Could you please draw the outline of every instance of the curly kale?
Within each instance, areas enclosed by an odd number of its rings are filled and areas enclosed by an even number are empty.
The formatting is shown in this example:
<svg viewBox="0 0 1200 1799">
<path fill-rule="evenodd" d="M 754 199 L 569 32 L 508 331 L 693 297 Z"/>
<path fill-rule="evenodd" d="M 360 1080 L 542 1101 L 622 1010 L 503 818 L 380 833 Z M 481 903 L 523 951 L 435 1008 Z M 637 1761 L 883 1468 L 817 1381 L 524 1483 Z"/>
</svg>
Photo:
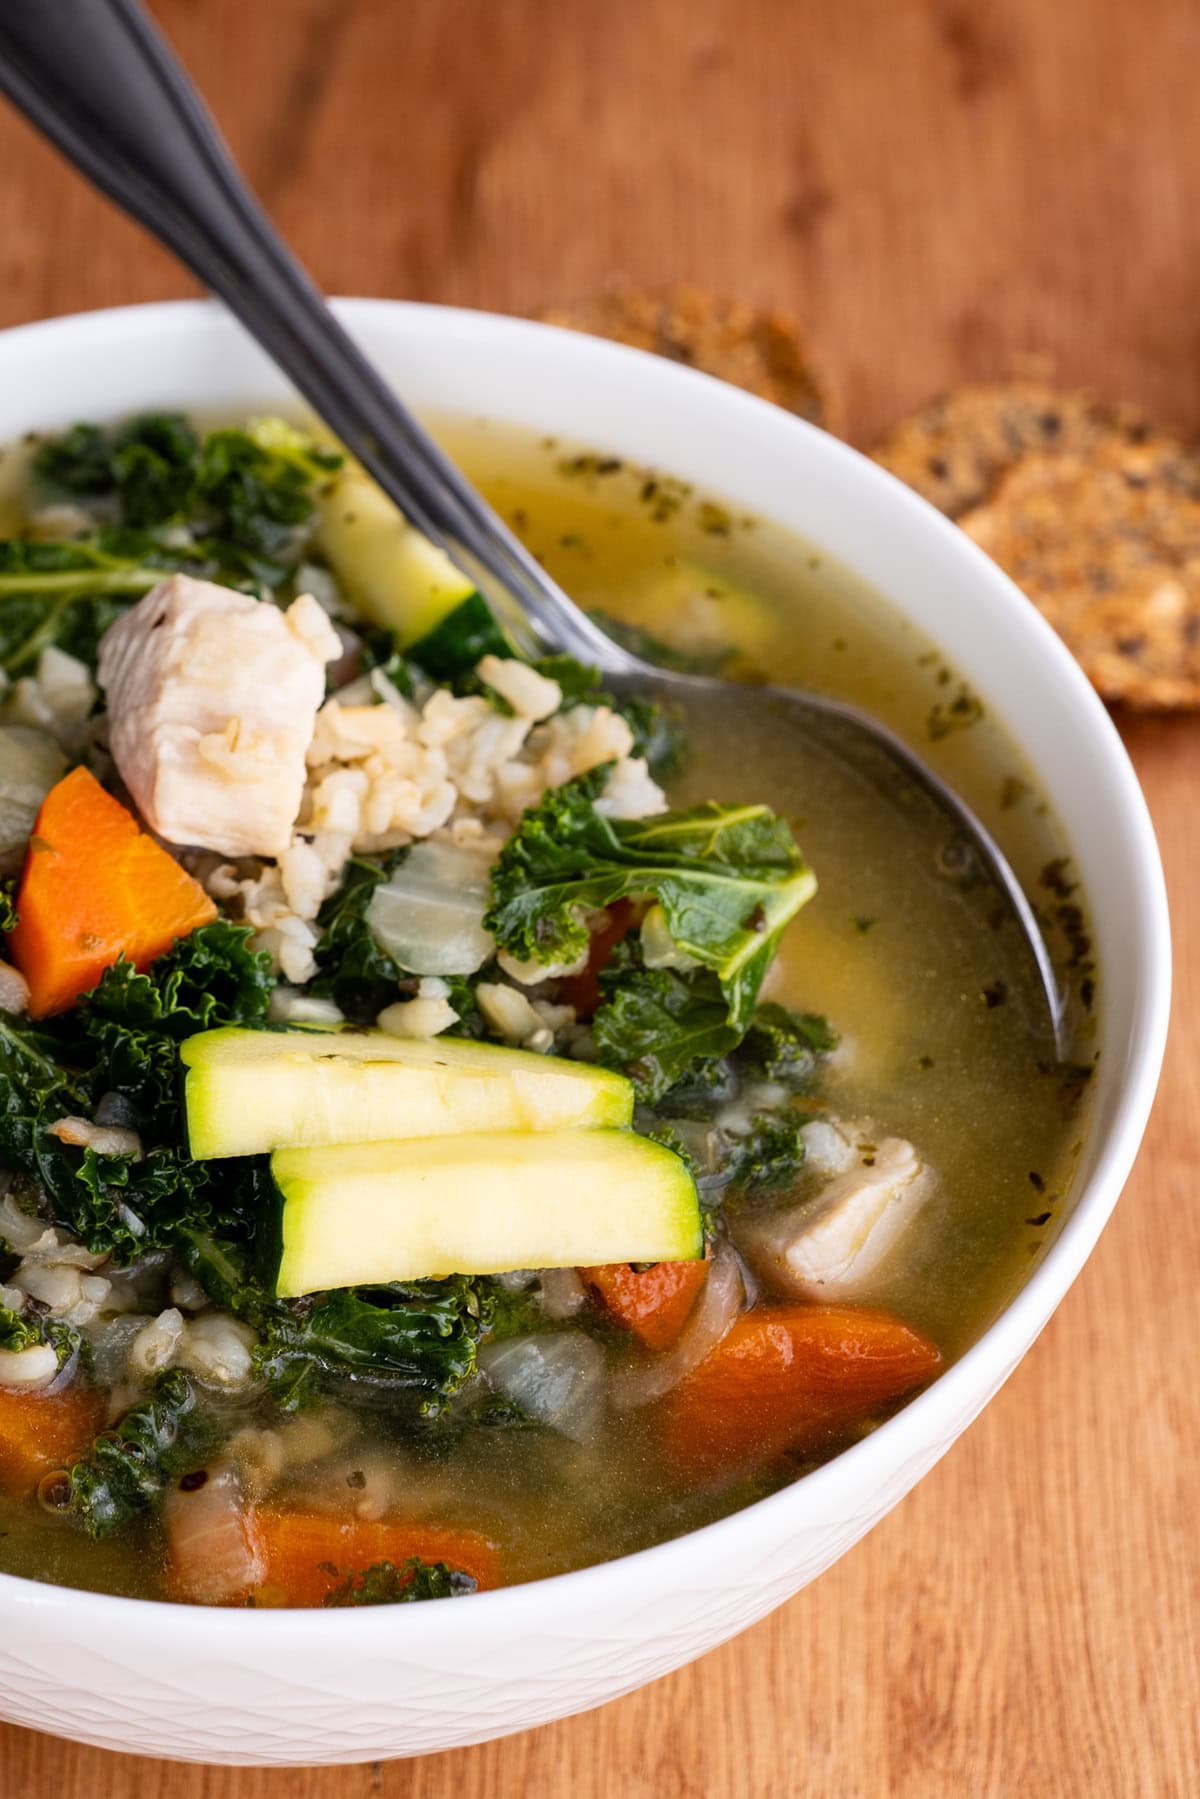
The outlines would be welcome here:
<svg viewBox="0 0 1200 1799">
<path fill-rule="evenodd" d="M 326 1607 L 346 1607 L 418 1602 L 430 1599 L 457 1597 L 476 1591 L 478 1583 L 474 1577 L 460 1570 L 453 1570 L 444 1562 L 426 1562 L 418 1557 L 411 1557 L 398 1567 L 389 1561 L 377 1563 L 362 1571 L 345 1576 L 326 1596 L 323 1603 Z"/>
<path fill-rule="evenodd" d="M 33 461 L 34 478 L 46 496 L 64 495 L 83 502 L 105 502 L 120 524 L 143 530 L 184 523 L 197 538 L 214 538 L 247 551 L 275 555 L 287 548 L 295 531 L 313 516 L 313 491 L 343 460 L 341 455 L 280 420 L 259 420 L 244 429 L 217 429 L 202 438 L 182 414 L 164 413 L 139 416 L 110 433 L 87 423 L 43 444 Z"/>
<path fill-rule="evenodd" d="M 728 1136 L 721 1172 L 730 1187 L 746 1191 L 791 1185 L 804 1160 L 804 1144 L 800 1134 L 804 1119 L 786 1111 L 756 1113 L 747 1132 Z"/>
<path fill-rule="evenodd" d="M 138 1515 L 150 1510 L 160 1501 L 169 1485 L 207 1448 L 208 1429 L 199 1410 L 193 1383 L 180 1370 L 171 1370 L 159 1375 L 149 1396 L 126 1411 L 116 1425 L 96 1438 L 89 1455 L 67 1471 L 66 1509 L 75 1515 L 93 1538 L 106 1537 Z"/>
<path fill-rule="evenodd" d="M 275 1254 L 269 1219 L 279 1200 L 263 1167 L 255 1205 L 245 1208 L 256 1220 L 258 1242 L 252 1247 L 204 1229 L 183 1229 L 176 1238 L 176 1250 L 211 1297 L 251 1325 L 259 1334 L 255 1363 L 277 1403 L 287 1410 L 301 1407 L 330 1385 L 368 1386 L 380 1392 L 411 1392 L 430 1415 L 475 1372 L 477 1343 L 491 1323 L 491 1281 L 462 1276 L 341 1289 L 287 1301 L 274 1299 L 250 1265 L 252 1253 L 265 1275 Z"/>
<path fill-rule="evenodd" d="M 201 439 L 181 415 L 161 414 L 135 419 L 111 434 L 85 424 L 43 444 L 34 460 L 34 475 L 43 499 L 64 499 L 92 510 L 96 528 L 68 541 L 35 542 L 23 539 L 0 542 L 0 665 L 11 677 L 32 669 L 43 649 L 53 644 L 94 666 L 100 636 L 127 607 L 170 572 L 182 572 L 260 593 L 278 587 L 292 572 L 315 523 L 314 492 L 342 458 L 281 421 L 263 420 L 245 430 L 220 430 Z"/>
<path fill-rule="evenodd" d="M 258 1309 L 258 1325 L 262 1334 L 255 1361 L 278 1403 L 288 1408 L 302 1404 L 315 1390 L 331 1381 L 370 1384 L 387 1390 L 412 1389 L 422 1394 L 422 1410 L 432 1414 L 475 1370 L 477 1344 L 488 1320 L 479 1282 L 463 1275 L 444 1279 L 393 1283 L 367 1288 L 350 1288 L 314 1295 L 305 1300 L 269 1302 Z"/>
<path fill-rule="evenodd" d="M 194 1033 L 228 1025 L 256 1026 L 265 1022 L 274 981 L 269 957 L 252 949 L 247 928 L 216 920 L 182 939 L 141 974 L 123 959 L 105 971 L 96 988 L 85 998 L 78 1019 L 84 1035 L 102 1061 L 109 1089 L 129 1099 L 154 1138 L 171 1144 L 182 1140 L 177 1044 Z"/>
<path fill-rule="evenodd" d="M 144 533 L 101 529 L 88 538 L 64 542 L 0 541 L 0 665 L 11 678 L 32 671 L 44 649 L 55 646 L 95 667 L 100 637 L 129 604 L 162 580 L 166 572 L 184 566 L 184 558 L 167 553 Z M 200 572 L 200 555 L 185 559 L 190 572 Z"/>
<path fill-rule="evenodd" d="M 122 962 L 107 971 L 96 989 L 73 1012 L 35 1027 L 24 1019 L 0 1013 L 0 1163 L 37 1179 L 49 1197 L 54 1214 L 93 1250 L 112 1252 L 120 1263 L 172 1242 L 180 1225 L 202 1223 L 230 1204 L 239 1184 L 210 1165 L 193 1163 L 185 1152 L 177 1048 L 179 1039 L 201 1029 L 230 1024 L 256 1025 L 264 1020 L 272 984 L 267 958 L 250 951 L 248 930 L 217 921 L 190 934 L 141 974 Z M 146 1150 L 144 1157 L 106 1156 L 60 1142 L 47 1128 L 65 1116 L 91 1118 L 104 1097 L 119 1096 L 136 1122 Z"/>
<path fill-rule="evenodd" d="M 588 949 L 588 933 L 583 913 L 628 897 L 657 899 L 663 910 L 667 929 L 677 948 L 717 975 L 729 1026 L 739 1039 L 749 1024 L 759 987 L 786 924 L 815 891 L 815 882 L 786 824 L 763 806 L 723 806 L 713 803 L 639 820 L 611 820 L 595 808 L 608 772 L 603 767 L 547 793 L 507 841 L 493 869 L 493 903 L 485 921 L 502 949 L 523 960 L 570 963 Z"/>
<path fill-rule="evenodd" d="M 52 1320 L 44 1313 L 28 1309 L 19 1312 L 7 1306 L 0 1305 L 0 1351 L 14 1354 L 35 1346 L 49 1345 L 55 1350 L 60 1371 L 73 1357 L 86 1352 L 85 1341 L 74 1326 Z"/>
<path fill-rule="evenodd" d="M 831 1053 L 836 1046 L 837 1039 L 827 1020 L 820 1015 L 793 1013 L 773 1001 L 758 1006 L 738 1053 L 739 1070 L 748 1078 L 778 1082 L 795 1089 L 803 1088 L 812 1080 L 821 1057 Z"/>
<path fill-rule="evenodd" d="M 629 1075 L 639 1099 L 649 1105 L 663 1100 L 676 1084 L 696 1077 L 698 1069 L 710 1066 L 739 1044 L 740 1032 L 730 1021 L 727 1001 L 716 976 L 705 969 L 691 976 L 671 970 L 636 969 L 623 976 L 602 977 L 602 990 L 607 996 L 592 1020 L 593 1033 L 603 1061 Z"/>
</svg>

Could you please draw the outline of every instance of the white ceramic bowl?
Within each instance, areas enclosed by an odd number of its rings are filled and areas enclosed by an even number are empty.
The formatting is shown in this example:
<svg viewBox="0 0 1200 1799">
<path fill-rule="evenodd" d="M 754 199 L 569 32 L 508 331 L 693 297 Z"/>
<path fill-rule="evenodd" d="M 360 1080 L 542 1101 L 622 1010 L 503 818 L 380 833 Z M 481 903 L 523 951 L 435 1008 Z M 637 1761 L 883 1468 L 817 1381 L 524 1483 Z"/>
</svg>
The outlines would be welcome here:
<svg viewBox="0 0 1200 1799">
<path fill-rule="evenodd" d="M 946 1450 L 1022 1358 L 1084 1263 L 1127 1177 L 1151 1106 L 1164 1044 L 1169 1000 L 1169 931 L 1161 866 L 1143 798 L 1113 726 L 1075 664 L 1030 604 L 964 536 L 891 478 L 839 442 L 736 390 L 637 352 L 511 319 L 389 302 L 349 301 L 339 309 L 347 325 L 416 407 L 510 422 L 652 463 L 799 532 L 865 578 L 934 639 L 1024 749 L 1065 828 L 1089 895 L 1103 980 L 1103 1039 L 1093 1113 L 1072 1213 L 1026 1285 L 984 1337 L 912 1404 L 857 1446 L 788 1489 L 703 1530 L 606 1565 L 448 1605 L 300 1613 L 183 1609 L 0 1578 L 0 1713 L 13 1721 L 117 1749 L 215 1762 L 305 1764 L 412 1755 L 480 1741 L 597 1705 L 683 1664 L 755 1621 L 825 1569 L 891 1508 Z M 286 404 L 289 389 L 221 311 L 203 303 L 125 309 L 38 324 L 0 334 L 0 443 L 29 430 L 163 406 L 233 414 Z"/>
</svg>

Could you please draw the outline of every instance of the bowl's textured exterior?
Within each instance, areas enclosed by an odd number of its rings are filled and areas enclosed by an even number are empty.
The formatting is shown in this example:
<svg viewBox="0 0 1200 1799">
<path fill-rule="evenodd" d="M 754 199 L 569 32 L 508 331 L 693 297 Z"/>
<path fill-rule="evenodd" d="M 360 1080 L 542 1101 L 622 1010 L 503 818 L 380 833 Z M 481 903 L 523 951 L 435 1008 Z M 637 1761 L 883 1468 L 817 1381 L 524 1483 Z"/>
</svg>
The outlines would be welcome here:
<svg viewBox="0 0 1200 1799">
<path fill-rule="evenodd" d="M 1102 1046 L 1091 1123 L 1071 1212 L 1022 1291 L 975 1347 L 907 1408 L 856 1447 L 792 1487 L 708 1528 L 614 1563 L 450 1605 L 306 1613 L 200 1610 L 80 1593 L 0 1575 L 0 1716 L 114 1749 L 214 1762 L 306 1764 L 411 1755 L 483 1740 L 597 1705 L 683 1664 L 758 1619 L 820 1573 L 886 1513 L 954 1441 L 1025 1353 L 1087 1257 L 1127 1177 L 1149 1111 L 1163 1051 L 1169 997 L 1170 947 L 1161 865 L 1138 786 L 1110 721 L 1062 646 L 1011 584 L 952 526 L 853 451 L 783 413 L 706 378 L 619 347 L 512 320 L 385 302 L 344 302 L 344 320 L 418 408 L 513 423 L 664 467 L 728 501 L 794 528 L 861 575 L 933 638 L 1019 742 L 1065 828 L 1089 896 L 1104 985 Z M 81 316 L 0 334 L 0 443 L 27 431 L 165 405 L 210 414 L 254 411 L 290 402 L 286 386 L 216 307 L 190 303 Z"/>
</svg>

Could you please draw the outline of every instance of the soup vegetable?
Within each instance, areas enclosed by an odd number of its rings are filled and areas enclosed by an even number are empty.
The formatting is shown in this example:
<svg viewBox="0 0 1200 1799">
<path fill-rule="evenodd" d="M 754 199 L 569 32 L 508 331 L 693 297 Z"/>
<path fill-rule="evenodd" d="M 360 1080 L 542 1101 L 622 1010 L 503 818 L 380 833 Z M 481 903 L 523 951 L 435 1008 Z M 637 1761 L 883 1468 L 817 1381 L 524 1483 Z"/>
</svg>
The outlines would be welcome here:
<svg viewBox="0 0 1200 1799">
<path fill-rule="evenodd" d="M 1031 969 L 943 838 L 944 824 L 816 748 L 780 770 L 757 743 L 707 744 L 647 703 L 613 701 L 594 672 L 563 656 L 521 660 L 472 585 L 329 446 L 276 419 L 206 433 L 169 414 L 31 444 L 0 465 L 1 856 L 4 864 L 0 1022 L 0 1569 L 106 1590 L 203 1603 L 293 1606 L 410 1603 L 553 1573 L 664 1539 L 768 1493 L 867 1433 L 971 1341 L 1018 1281 L 1068 1187 L 1090 1061 L 1056 1062 Z M 896 716 L 925 704 L 928 736 L 969 784 L 986 777 L 1022 830 L 1085 1046 L 1095 985 L 1079 899 L 1043 808 L 949 670 L 793 544 L 772 563 L 768 537 L 665 478 L 549 445 L 493 445 L 484 433 L 466 447 L 492 496 L 557 574 L 650 657 L 831 685 Z M 786 564 L 796 617 L 770 591 Z"/>
</svg>

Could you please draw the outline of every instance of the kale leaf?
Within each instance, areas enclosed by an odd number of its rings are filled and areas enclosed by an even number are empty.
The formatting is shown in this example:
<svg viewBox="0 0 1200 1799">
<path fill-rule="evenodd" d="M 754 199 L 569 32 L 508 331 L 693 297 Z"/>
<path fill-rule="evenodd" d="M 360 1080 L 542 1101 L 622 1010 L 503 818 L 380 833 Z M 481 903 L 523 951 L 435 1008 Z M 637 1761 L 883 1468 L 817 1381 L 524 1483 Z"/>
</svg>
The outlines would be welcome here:
<svg viewBox="0 0 1200 1799">
<path fill-rule="evenodd" d="M 150 527 L 181 517 L 186 511 L 195 484 L 196 468 L 200 453 L 200 440 L 189 422 L 179 414 L 162 414 L 133 419 L 113 437 L 108 469 L 109 479 L 119 498 L 121 516 L 128 525 Z M 45 446 L 38 471 L 45 480 L 53 457 L 53 446 Z M 95 467 L 96 445 L 90 441 L 83 469 L 91 472 Z"/>
<path fill-rule="evenodd" d="M 717 977 L 706 969 L 690 976 L 673 970 L 636 970 L 628 974 L 601 978 L 608 995 L 593 1017 L 592 1028 L 603 1062 L 628 1074 L 642 1103 L 655 1104 L 686 1077 L 698 1061 L 705 1065 L 736 1047 L 741 1033 L 730 1021 L 728 1004 Z"/>
<path fill-rule="evenodd" d="M 289 548 L 294 532 L 312 519 L 314 488 L 343 461 L 339 452 L 318 444 L 309 435 L 277 419 L 258 420 L 244 429 L 218 429 L 201 438 L 182 414 L 166 413 L 137 416 L 110 434 L 86 423 L 43 445 L 34 460 L 34 477 L 44 492 L 87 501 L 104 501 L 121 524 L 144 530 L 183 523 L 199 538 L 215 538 L 244 551 L 274 556 Z"/>
<path fill-rule="evenodd" d="M 113 486 L 109 440 L 100 426 L 80 422 L 58 438 L 49 440 L 40 447 L 34 460 L 33 471 L 40 484 L 51 491 L 70 496 L 91 497 L 106 494 Z"/>
<path fill-rule="evenodd" d="M 738 1068 L 747 1078 L 775 1081 L 794 1088 L 805 1087 L 812 1079 L 820 1057 L 829 1053 L 836 1047 L 837 1039 L 827 1020 L 820 1015 L 793 1013 L 773 1001 L 758 1006 L 738 1053 Z"/>
<path fill-rule="evenodd" d="M 411 1557 L 398 1567 L 389 1561 L 377 1563 L 362 1571 L 348 1575 L 326 1595 L 323 1604 L 327 1607 L 342 1607 L 405 1603 L 460 1596 L 477 1590 L 477 1582 L 474 1577 L 460 1570 L 453 1570 L 444 1562 L 426 1562 L 418 1557 Z"/>
<path fill-rule="evenodd" d="M 67 1508 L 82 1522 L 90 1537 L 105 1538 L 136 1516 L 152 1508 L 161 1499 L 169 1485 L 206 1447 L 207 1431 L 197 1405 L 195 1388 L 187 1375 L 176 1369 L 159 1374 L 149 1397 L 128 1409 L 115 1426 L 95 1439 L 89 1456 L 74 1464 L 68 1472 Z"/>
<path fill-rule="evenodd" d="M 39 1158 L 47 1124 L 60 1117 L 87 1112 L 92 1101 L 87 1075 L 64 1064 L 62 1039 L 48 1027 L 38 1027 L 22 1016 L 0 1012 L 0 1165 L 39 1178 Z"/>
<path fill-rule="evenodd" d="M 161 1141 L 182 1141 L 178 1044 L 187 1036 L 223 1025 L 257 1026 L 265 1022 L 274 980 L 269 957 L 250 948 L 250 931 L 219 919 L 184 937 L 141 974 L 123 959 L 106 970 L 96 988 L 85 998 L 79 1015 L 83 1033 L 103 1062 L 109 1089 L 129 1099 L 152 1134 Z"/>
<path fill-rule="evenodd" d="M 431 631 L 406 650 L 407 657 L 435 681 L 453 683 L 472 674 L 480 659 L 489 653 L 506 658 L 513 656 L 513 649 L 483 596 L 477 592 L 470 594 L 448 613 Z"/>
<path fill-rule="evenodd" d="M 55 1216 L 95 1251 L 109 1251 L 124 1263 L 152 1248 L 169 1245 L 181 1224 L 207 1222 L 218 1203 L 223 1211 L 234 1204 L 244 1170 L 235 1179 L 213 1165 L 192 1163 L 184 1150 L 177 1044 L 196 1030 L 227 1024 L 257 1024 L 263 1020 L 273 983 L 266 958 L 250 950 L 247 929 L 217 921 L 181 940 L 140 975 L 125 963 L 107 970 L 97 989 L 68 1014 L 35 1027 L 26 1019 L 0 1014 L 0 1162 L 37 1180 L 49 1197 Z M 105 1095 L 119 1095 L 132 1107 L 147 1151 L 141 1160 L 70 1146 L 49 1134 L 48 1127 L 67 1115 L 90 1119 Z"/>
<path fill-rule="evenodd" d="M 398 854 L 376 861 L 356 857 L 347 863 L 341 886 L 322 905 L 317 920 L 320 935 L 314 952 L 319 972 L 307 989 L 313 996 L 330 997 L 353 1022 L 373 1022 L 383 1006 L 396 997 L 403 972 L 389 954 L 380 948 L 365 918 L 373 893 L 397 867 Z"/>
<path fill-rule="evenodd" d="M 502 949 L 522 960 L 571 963 L 588 948 L 588 932 L 582 913 L 626 897 L 655 897 L 662 906 L 668 930 L 677 947 L 718 976 L 730 1028 L 739 1039 L 749 1024 L 760 985 L 785 925 L 815 891 L 815 882 L 786 824 L 762 805 L 722 806 L 711 802 L 686 811 L 635 820 L 609 820 L 595 808 L 609 771 L 604 766 L 551 791 L 528 813 L 504 847 L 493 870 L 493 903 L 484 921 Z"/>
<path fill-rule="evenodd" d="M 601 688 L 600 670 L 564 652 L 536 659 L 532 665 L 539 674 L 556 682 L 562 694 L 564 708 L 579 703 L 593 703 Z"/>
<path fill-rule="evenodd" d="M 54 645 L 95 667 L 99 637 L 130 603 L 157 584 L 171 566 L 180 567 L 181 557 L 165 557 L 158 544 L 141 534 L 103 530 L 88 538 L 65 542 L 0 541 L 0 665 L 11 678 L 33 670 L 43 649 Z"/>
<path fill-rule="evenodd" d="M 785 1110 L 755 1113 L 748 1132 L 725 1135 L 724 1153 L 721 1159 L 720 1174 L 729 1186 L 743 1190 L 763 1189 L 789 1185 L 795 1177 L 804 1160 L 804 1144 L 800 1134 L 804 1119 Z"/>
<path fill-rule="evenodd" d="M 339 453 L 318 445 L 304 433 L 277 420 L 263 420 L 246 430 L 226 429 L 213 432 L 204 440 L 196 463 L 192 505 L 214 535 L 253 552 L 275 557 L 288 552 L 299 528 L 308 524 L 313 515 L 313 489 L 344 460 Z"/>
<path fill-rule="evenodd" d="M 49 1345 L 55 1350 L 59 1369 L 85 1348 L 82 1336 L 74 1326 L 51 1320 L 45 1313 L 27 1309 L 20 1311 L 0 1304 L 0 1352 L 18 1353 L 31 1347 Z"/>
<path fill-rule="evenodd" d="M 276 1300 L 250 1271 L 248 1246 L 204 1229 L 185 1228 L 176 1237 L 177 1252 L 209 1295 L 260 1333 L 254 1360 L 277 1403 L 286 1410 L 301 1407 L 330 1384 L 368 1385 L 384 1392 L 412 1391 L 430 1414 L 474 1373 L 478 1340 L 489 1326 L 492 1306 L 490 1281 L 460 1276 L 336 1290 L 289 1301 Z M 271 1228 L 271 1209 L 279 1203 L 264 1167 L 259 1170 L 257 1201 L 245 1214 L 254 1218 L 259 1240 L 255 1247 L 260 1270 L 267 1276 L 278 1253 Z"/>
<path fill-rule="evenodd" d="M 17 883 L 16 876 L 0 882 L 0 936 L 5 936 L 16 928 L 18 920 L 16 905 L 16 895 Z"/>
<path fill-rule="evenodd" d="M 262 420 L 244 431 L 220 430 L 201 440 L 181 415 L 161 414 L 136 419 L 111 434 L 85 424 L 41 446 L 33 465 L 42 496 L 65 498 L 93 508 L 96 529 L 68 541 L 0 541 L 0 664 L 11 677 L 33 669 L 42 650 L 53 644 L 94 666 L 100 636 L 127 606 L 172 572 L 183 572 L 252 591 L 270 590 L 285 581 L 300 556 L 314 519 L 313 490 L 341 458 L 280 421 Z"/>
<path fill-rule="evenodd" d="M 287 1409 L 301 1404 L 319 1387 L 330 1381 L 366 1382 L 389 1389 L 416 1389 L 424 1395 L 422 1410 L 431 1414 L 474 1373 L 477 1343 L 488 1319 L 479 1284 L 466 1276 L 333 1291 L 290 1302 L 268 1302 L 258 1308 L 257 1326 L 263 1331 L 255 1362 L 277 1401 Z"/>
<path fill-rule="evenodd" d="M 360 667 L 363 674 L 378 670 L 403 697 L 412 699 L 416 692 L 412 665 L 398 646 L 395 633 L 385 628 L 367 625 L 360 620 L 358 633 L 362 643 Z"/>
</svg>

